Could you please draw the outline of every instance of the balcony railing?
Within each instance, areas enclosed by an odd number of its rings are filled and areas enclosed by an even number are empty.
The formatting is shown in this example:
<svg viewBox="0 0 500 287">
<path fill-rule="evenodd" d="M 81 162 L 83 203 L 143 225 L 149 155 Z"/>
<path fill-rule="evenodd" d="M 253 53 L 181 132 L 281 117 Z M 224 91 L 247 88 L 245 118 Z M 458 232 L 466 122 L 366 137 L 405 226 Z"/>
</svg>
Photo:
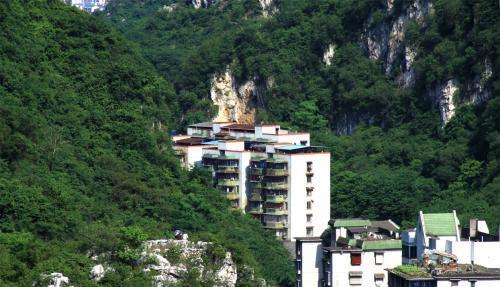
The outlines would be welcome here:
<svg viewBox="0 0 500 287">
<path fill-rule="evenodd" d="M 266 214 L 273 215 L 285 215 L 287 214 L 287 210 L 278 208 L 266 208 L 264 213 Z"/>
<path fill-rule="evenodd" d="M 238 185 L 238 181 L 234 179 L 219 179 L 217 184 L 218 186 L 231 187 L 236 187 Z"/>
<path fill-rule="evenodd" d="M 283 158 L 269 158 L 271 159 L 267 159 L 266 162 L 271 163 L 286 163 L 288 162 L 287 159 Z"/>
<path fill-rule="evenodd" d="M 217 172 L 220 173 L 239 173 L 239 168 L 234 166 L 218 166 Z"/>
<path fill-rule="evenodd" d="M 288 176 L 288 170 L 284 169 L 275 169 L 269 168 L 265 170 L 265 175 L 268 176 Z"/>
<path fill-rule="evenodd" d="M 265 222 L 265 224 L 264 228 L 273 229 L 283 229 L 287 227 L 287 226 L 286 222 Z"/>
<path fill-rule="evenodd" d="M 251 208 L 249 212 L 251 214 L 263 214 L 263 210 L 262 208 L 254 207 L 256 208 Z"/>
<path fill-rule="evenodd" d="M 262 197 L 261 194 L 257 193 L 252 193 L 250 197 L 250 201 L 262 201 Z"/>
<path fill-rule="evenodd" d="M 232 201 L 233 200 L 238 200 L 239 198 L 239 194 L 236 192 L 230 192 L 226 193 L 226 195 L 227 199 Z"/>
<path fill-rule="evenodd" d="M 264 188 L 268 189 L 279 190 L 285 190 L 289 187 L 287 187 L 287 183 L 283 182 L 268 182 L 264 183 Z"/>
<path fill-rule="evenodd" d="M 266 198 L 266 202 L 273 203 L 281 203 L 286 202 L 287 199 L 286 198 L 284 195 L 267 195 Z"/>
<path fill-rule="evenodd" d="M 263 169 L 261 168 L 250 168 L 249 171 L 250 174 L 253 175 L 262 175 L 263 173 Z"/>
</svg>

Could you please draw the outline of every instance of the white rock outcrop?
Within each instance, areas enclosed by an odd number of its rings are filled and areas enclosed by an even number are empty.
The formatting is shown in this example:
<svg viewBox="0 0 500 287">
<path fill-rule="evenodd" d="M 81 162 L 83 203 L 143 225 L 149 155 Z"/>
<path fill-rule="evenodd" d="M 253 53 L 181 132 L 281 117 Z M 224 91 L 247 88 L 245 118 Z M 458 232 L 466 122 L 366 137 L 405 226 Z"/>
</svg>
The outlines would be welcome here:
<svg viewBox="0 0 500 287">
<path fill-rule="evenodd" d="M 214 269 L 214 262 L 204 262 L 208 259 L 204 256 L 211 243 L 203 242 L 193 242 L 186 240 L 158 240 L 146 241 L 144 244 L 145 249 L 141 257 L 141 261 L 155 261 L 147 266 L 143 271 L 147 272 L 154 270 L 159 274 L 153 277 L 153 287 L 165 287 L 169 284 L 181 281 L 191 270 L 195 270 L 199 276 L 199 280 L 202 281 L 209 278 L 216 282 L 215 287 L 234 287 L 238 278 L 237 275 L 237 267 L 232 258 L 230 252 L 226 252 L 225 256 L 218 267 Z M 175 264 L 168 259 L 169 253 L 175 250 L 177 263 Z"/>
<path fill-rule="evenodd" d="M 105 275 L 109 272 L 114 271 L 114 269 L 110 267 L 105 267 L 104 265 L 100 264 L 93 266 L 90 272 L 90 279 L 95 282 L 98 282 L 103 279 Z"/>
<path fill-rule="evenodd" d="M 426 16 L 432 13 L 432 3 L 428 0 L 404 1 L 400 12 L 375 25 L 373 23 L 374 20 L 372 15 L 368 21 L 361 39 L 362 43 L 366 50 L 370 59 L 379 60 L 384 64 L 385 71 L 387 75 L 391 74 L 394 70 L 399 69 L 400 73 L 398 80 L 401 86 L 406 87 L 413 85 L 414 81 L 414 76 L 413 61 L 416 56 L 417 47 L 412 46 L 405 41 L 405 27 L 408 22 L 413 20 L 422 26 L 426 26 L 425 22 Z M 393 13 L 394 1 L 388 0 L 386 4 L 386 14 Z"/>
<path fill-rule="evenodd" d="M 48 286 L 46 287 L 62 287 L 67 286 L 68 283 L 69 285 L 69 278 L 60 273 L 54 272 L 56 273 L 52 273 L 49 275 L 43 277 L 48 277 L 50 278 L 50 282 Z"/>
<path fill-rule="evenodd" d="M 335 55 L 336 50 L 336 46 L 333 44 L 329 44 L 323 54 L 323 60 L 322 58 L 323 63 L 327 66 L 329 66 L 331 65 L 331 61 Z"/>
<path fill-rule="evenodd" d="M 456 106 L 454 100 L 454 96 L 458 89 L 458 81 L 455 79 L 450 79 L 444 83 L 436 85 L 430 92 L 431 97 L 438 106 L 440 112 L 442 124 L 445 126 L 454 115 Z"/>
<path fill-rule="evenodd" d="M 195 9 L 203 8 L 207 8 L 212 5 L 214 1 L 212 0 L 188 0 L 187 2 L 192 5 Z"/>
<path fill-rule="evenodd" d="M 234 75 L 228 66 L 224 72 L 214 75 L 211 84 L 210 94 L 213 102 L 218 108 L 218 112 L 213 121 L 237 121 L 243 123 L 253 123 L 255 120 L 257 102 L 262 102 L 263 93 L 265 89 L 261 84 L 256 84 L 259 80 L 258 77 L 240 84 L 238 82 Z"/>
<path fill-rule="evenodd" d="M 264 18 L 268 18 L 272 16 L 274 14 L 278 12 L 278 10 L 274 2 L 274 0 L 259 0 L 260 5 L 262 9 L 262 15 Z"/>
</svg>

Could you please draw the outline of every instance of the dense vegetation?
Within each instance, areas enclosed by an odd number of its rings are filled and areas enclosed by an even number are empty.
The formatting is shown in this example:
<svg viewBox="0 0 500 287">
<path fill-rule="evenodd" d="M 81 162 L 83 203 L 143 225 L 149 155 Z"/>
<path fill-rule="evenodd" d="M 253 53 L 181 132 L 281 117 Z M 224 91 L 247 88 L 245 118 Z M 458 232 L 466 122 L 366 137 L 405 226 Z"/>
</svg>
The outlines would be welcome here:
<svg viewBox="0 0 500 287">
<path fill-rule="evenodd" d="M 181 169 L 170 147 L 168 130 L 176 128 L 178 105 L 175 91 L 133 47 L 104 21 L 65 5 L 60 0 L 0 1 L 0 286 L 33 286 L 33 281 L 42 284 L 41 274 L 64 272 L 74 286 L 151 286 L 151 274 L 143 274 L 141 265 L 136 265 L 137 254 L 133 252 L 141 240 L 171 237 L 173 228 L 187 231 L 192 239 L 212 241 L 231 251 L 240 267 L 246 265 L 255 269 L 255 274 L 271 283 L 286 285 L 290 282 L 291 268 L 286 252 L 276 240 L 262 229 L 259 224 L 235 211 L 230 211 L 223 197 L 207 183 L 207 175 L 200 171 L 189 173 Z M 115 272 L 110 273 L 98 284 L 89 281 L 89 272 L 94 263 L 89 256 L 106 253 Z M 239 286 L 252 286 L 249 273 L 239 281 Z M 184 286 L 202 286 L 190 281 Z"/>
<path fill-rule="evenodd" d="M 274 1 L 280 10 L 270 19 L 262 18 L 258 0 L 222 1 L 207 9 L 194 9 L 183 1 L 161 0 L 115 0 L 104 15 L 130 39 L 138 43 L 146 57 L 174 87 L 183 117 L 181 125 L 208 119 L 210 115 L 209 104 L 209 89 L 211 76 L 229 66 L 241 81 L 254 77 L 273 80 L 274 86 L 264 95 L 264 103 L 259 106 L 258 120 L 276 121 L 298 129 L 309 129 L 315 132 L 316 142 L 331 147 L 333 153 L 332 176 L 332 215 L 336 217 L 359 216 L 374 218 L 392 218 L 407 227 L 415 225 L 417 210 L 444 211 L 456 209 L 465 226 L 469 217 L 485 218 L 494 230 L 500 222 L 497 215 L 500 210 L 500 137 L 498 61 L 500 34 L 497 0 L 439 0 L 433 1 L 434 11 L 423 26 L 411 21 L 405 25 L 406 40 L 418 48 L 415 61 L 416 83 L 411 89 L 401 89 L 395 82 L 398 70 L 386 77 L 381 63 L 369 60 L 358 41 L 366 26 L 394 19 L 405 1 L 395 0 L 393 10 L 387 11 L 385 1 L 334 0 L 296 1 Z M 486 105 L 462 105 L 453 119 L 443 128 L 436 108 L 427 94 L 428 88 L 454 77 L 464 83 L 480 73 L 486 60 L 492 64 L 493 75 L 484 85 L 492 94 Z M 322 65 L 321 60 L 325 48 L 332 43 L 337 46 L 331 66 Z M 354 120 L 358 128 L 350 135 L 336 136 L 348 117 Z M 162 8 L 178 1 L 173 12 Z M 374 20 L 367 24 L 371 14 Z M 459 98 L 465 96 L 462 88 Z"/>
</svg>

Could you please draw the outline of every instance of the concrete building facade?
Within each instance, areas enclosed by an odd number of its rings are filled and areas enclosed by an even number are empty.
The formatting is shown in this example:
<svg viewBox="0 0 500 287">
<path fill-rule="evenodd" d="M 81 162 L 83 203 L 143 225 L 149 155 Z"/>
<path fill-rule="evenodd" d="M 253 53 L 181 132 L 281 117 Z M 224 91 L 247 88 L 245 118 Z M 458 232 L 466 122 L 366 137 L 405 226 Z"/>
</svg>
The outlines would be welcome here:
<svg viewBox="0 0 500 287">
<path fill-rule="evenodd" d="M 232 206 L 250 214 L 279 237 L 286 240 L 292 240 L 296 237 L 311 237 L 318 236 L 329 226 L 324 218 L 330 218 L 330 154 L 321 147 L 310 146 L 310 133 L 293 133 L 276 125 L 244 125 L 236 123 L 224 122 L 220 123 L 202 123 L 189 126 L 186 135 L 178 135 L 173 137 L 175 151 L 179 159 L 186 168 L 190 169 L 196 166 L 202 166 L 212 171 L 215 186 L 225 193 Z"/>
</svg>

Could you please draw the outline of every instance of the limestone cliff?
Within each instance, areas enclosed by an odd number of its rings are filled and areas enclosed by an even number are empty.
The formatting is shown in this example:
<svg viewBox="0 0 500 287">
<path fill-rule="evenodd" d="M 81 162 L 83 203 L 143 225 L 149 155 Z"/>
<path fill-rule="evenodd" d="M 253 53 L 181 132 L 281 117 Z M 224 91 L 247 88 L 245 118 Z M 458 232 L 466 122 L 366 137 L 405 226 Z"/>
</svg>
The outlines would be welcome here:
<svg viewBox="0 0 500 287">
<path fill-rule="evenodd" d="M 251 79 L 241 83 L 238 81 L 229 67 L 227 67 L 226 70 L 213 76 L 211 83 L 210 95 L 214 105 L 218 106 L 218 112 L 213 121 L 237 121 L 243 123 L 252 123 L 255 121 L 256 107 L 258 104 L 263 102 L 263 94 L 266 89 L 266 84 L 257 76 L 255 76 Z"/>
</svg>

